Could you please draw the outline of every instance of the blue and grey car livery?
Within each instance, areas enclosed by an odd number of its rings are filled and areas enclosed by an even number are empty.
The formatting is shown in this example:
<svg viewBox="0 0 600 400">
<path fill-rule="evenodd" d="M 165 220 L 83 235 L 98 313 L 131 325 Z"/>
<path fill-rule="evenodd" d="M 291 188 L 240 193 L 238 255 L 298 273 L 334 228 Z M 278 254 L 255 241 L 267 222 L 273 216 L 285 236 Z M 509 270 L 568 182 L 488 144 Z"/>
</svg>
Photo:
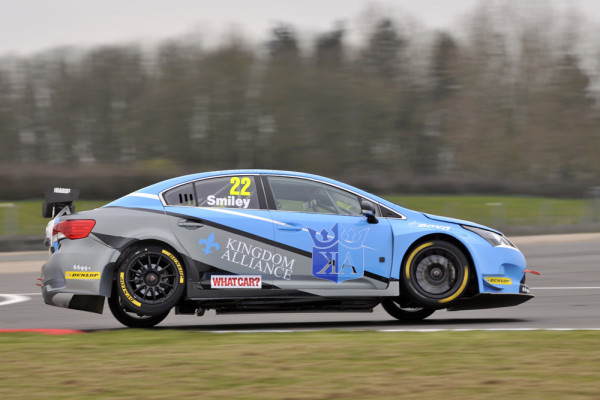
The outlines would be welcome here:
<svg viewBox="0 0 600 400">
<path fill-rule="evenodd" d="M 233 170 L 195 174 L 167 180 L 136 191 L 95 210 L 73 213 L 70 189 L 56 189 L 48 194 L 43 214 L 53 217 L 46 230 L 51 254 L 42 269 L 42 292 L 46 304 L 102 313 L 105 297 L 114 316 L 125 325 L 139 327 L 152 326 L 163 320 L 173 307 L 177 313 L 202 315 L 205 310 L 214 309 L 219 313 L 302 311 L 368 311 L 380 304 L 395 318 L 407 320 L 421 320 L 439 309 L 462 310 L 516 305 L 533 298 L 525 284 L 526 262 L 521 252 L 500 232 L 474 223 L 425 214 L 407 209 L 349 185 L 316 175 L 274 170 Z"/>
</svg>

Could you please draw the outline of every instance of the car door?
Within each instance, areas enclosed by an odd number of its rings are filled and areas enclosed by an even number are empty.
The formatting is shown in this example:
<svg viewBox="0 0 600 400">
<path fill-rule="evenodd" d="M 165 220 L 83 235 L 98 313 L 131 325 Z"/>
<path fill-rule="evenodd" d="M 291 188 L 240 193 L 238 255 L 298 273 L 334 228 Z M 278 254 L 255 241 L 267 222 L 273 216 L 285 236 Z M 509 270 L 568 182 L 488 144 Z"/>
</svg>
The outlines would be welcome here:
<svg viewBox="0 0 600 400">
<path fill-rule="evenodd" d="M 230 288 L 242 289 L 238 283 L 250 285 L 246 288 L 259 289 L 271 286 L 275 272 L 272 264 L 275 252 L 273 225 L 268 212 L 264 207 L 265 201 L 260 179 L 255 175 L 234 175 L 213 177 L 191 182 L 165 191 L 162 195 L 171 228 L 178 240 L 195 262 L 198 272 L 199 281 L 201 289 Z M 252 280 L 235 280 L 222 278 L 231 275 L 251 276 Z"/>
<path fill-rule="evenodd" d="M 264 178 L 265 191 L 268 199 L 271 217 L 274 221 L 276 247 L 276 254 L 284 258 L 289 271 L 282 277 L 275 277 L 274 283 L 277 288 L 314 289 L 384 289 L 388 286 L 392 260 L 392 233 L 390 223 L 385 219 L 380 219 L 375 223 L 369 223 L 366 217 L 362 215 L 359 196 L 346 190 L 324 183 L 304 178 L 281 176 L 269 176 Z"/>
</svg>

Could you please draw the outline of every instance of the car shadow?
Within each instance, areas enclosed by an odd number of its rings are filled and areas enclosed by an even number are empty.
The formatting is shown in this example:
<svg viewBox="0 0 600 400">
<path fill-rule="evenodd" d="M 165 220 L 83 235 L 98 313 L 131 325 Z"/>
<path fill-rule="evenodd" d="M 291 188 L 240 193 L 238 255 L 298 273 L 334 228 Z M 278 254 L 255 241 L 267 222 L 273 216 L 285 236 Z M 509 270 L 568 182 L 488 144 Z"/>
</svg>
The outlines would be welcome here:
<svg viewBox="0 0 600 400">
<path fill-rule="evenodd" d="M 214 332 L 240 332 L 271 331 L 275 332 L 292 331 L 337 330 L 393 330 L 397 329 L 420 330 L 454 329 L 458 330 L 471 329 L 502 329 L 501 325 L 509 325 L 503 328 L 511 329 L 510 325 L 519 323 L 519 327 L 530 321 L 516 318 L 464 318 L 460 319 L 435 319 L 419 321 L 400 321 L 396 320 L 364 321 L 286 322 L 231 323 L 219 324 L 168 325 L 168 322 L 150 329 L 157 330 L 195 331 Z M 111 329 L 100 329 L 104 331 L 129 329 L 124 327 Z M 94 332 L 99 330 L 91 329 L 86 332 Z"/>
</svg>

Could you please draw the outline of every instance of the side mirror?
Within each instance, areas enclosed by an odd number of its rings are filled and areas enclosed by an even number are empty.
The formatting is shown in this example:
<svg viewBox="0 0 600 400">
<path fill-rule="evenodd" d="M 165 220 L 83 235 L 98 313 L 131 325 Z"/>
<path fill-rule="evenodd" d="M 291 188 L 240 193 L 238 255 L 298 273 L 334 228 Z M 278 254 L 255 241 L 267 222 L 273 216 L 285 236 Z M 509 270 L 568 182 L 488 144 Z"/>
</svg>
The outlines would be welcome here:
<svg viewBox="0 0 600 400">
<path fill-rule="evenodd" d="M 379 223 L 375 215 L 375 205 L 372 203 L 366 200 L 362 200 L 360 204 L 361 206 L 361 211 L 363 215 L 367 218 L 367 222 L 373 224 Z"/>
</svg>

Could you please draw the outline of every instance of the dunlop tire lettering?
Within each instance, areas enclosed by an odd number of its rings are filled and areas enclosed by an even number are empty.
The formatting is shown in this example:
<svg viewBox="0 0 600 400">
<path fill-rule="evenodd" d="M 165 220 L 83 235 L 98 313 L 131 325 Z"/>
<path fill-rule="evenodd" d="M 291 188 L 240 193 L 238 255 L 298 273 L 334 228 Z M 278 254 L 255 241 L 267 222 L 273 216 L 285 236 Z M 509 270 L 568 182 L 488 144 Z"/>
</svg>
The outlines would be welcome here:
<svg viewBox="0 0 600 400">
<path fill-rule="evenodd" d="M 141 303 L 133 298 L 129 293 L 126 287 L 125 280 L 125 273 L 121 271 L 120 276 L 120 287 L 123 293 L 128 300 L 133 304 L 138 307 L 141 307 Z"/>
</svg>

